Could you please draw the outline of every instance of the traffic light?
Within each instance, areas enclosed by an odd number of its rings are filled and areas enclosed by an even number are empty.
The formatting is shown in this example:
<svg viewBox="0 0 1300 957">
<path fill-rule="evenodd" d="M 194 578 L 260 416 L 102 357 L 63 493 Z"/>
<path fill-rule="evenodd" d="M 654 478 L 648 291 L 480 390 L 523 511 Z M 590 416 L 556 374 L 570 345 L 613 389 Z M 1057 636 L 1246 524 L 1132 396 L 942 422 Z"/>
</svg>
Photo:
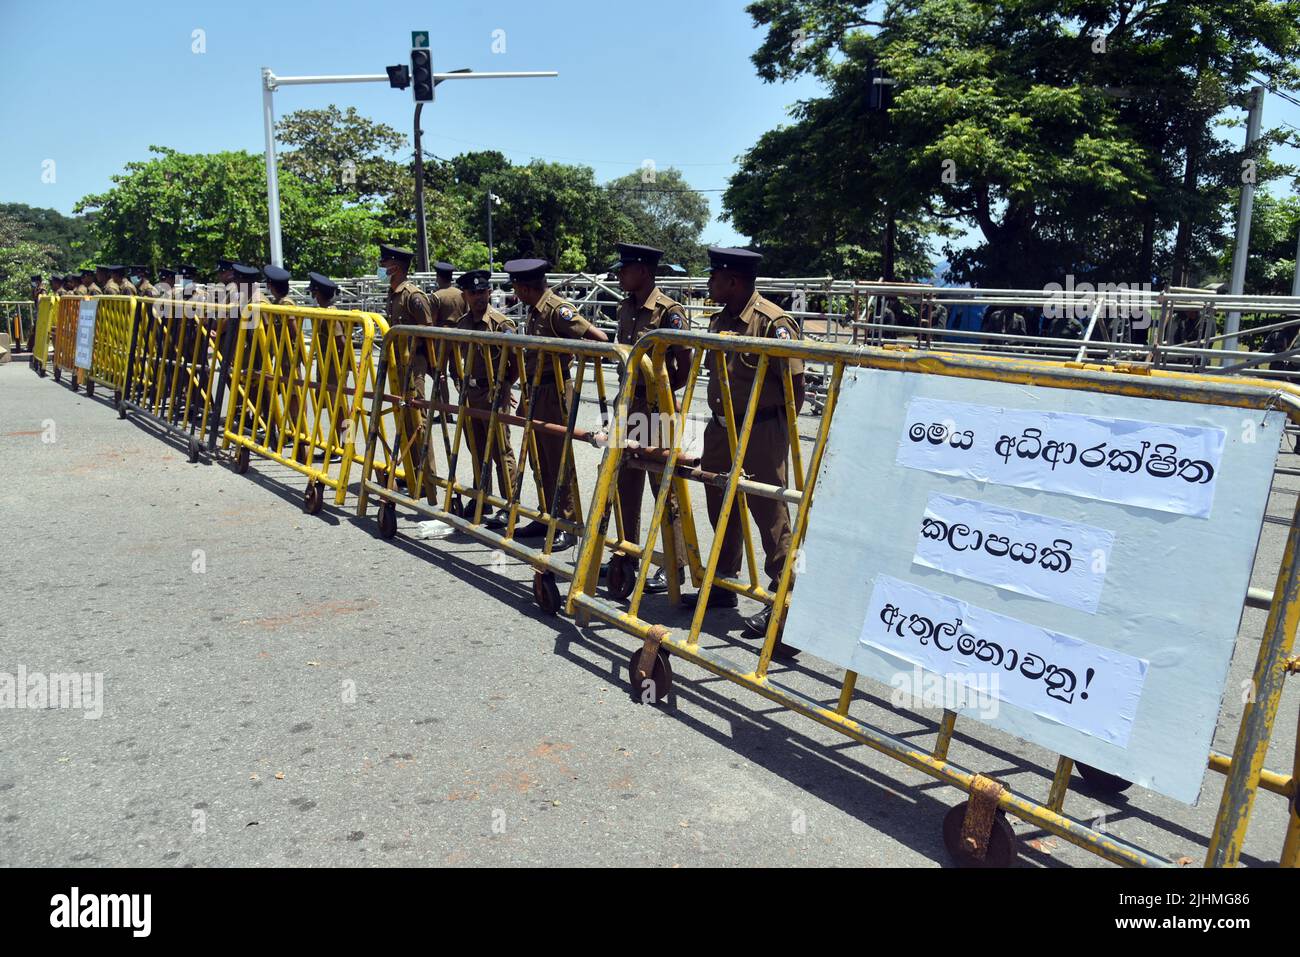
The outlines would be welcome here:
<svg viewBox="0 0 1300 957">
<path fill-rule="evenodd" d="M 413 93 L 413 99 L 417 102 L 433 102 L 435 85 L 430 50 L 426 48 L 413 48 L 411 52 L 411 65 L 410 70 Z"/>
<path fill-rule="evenodd" d="M 399 64 L 387 66 L 386 69 L 388 75 L 391 88 L 398 89 L 406 89 L 410 84 L 410 70 L 408 66 Z"/>
</svg>

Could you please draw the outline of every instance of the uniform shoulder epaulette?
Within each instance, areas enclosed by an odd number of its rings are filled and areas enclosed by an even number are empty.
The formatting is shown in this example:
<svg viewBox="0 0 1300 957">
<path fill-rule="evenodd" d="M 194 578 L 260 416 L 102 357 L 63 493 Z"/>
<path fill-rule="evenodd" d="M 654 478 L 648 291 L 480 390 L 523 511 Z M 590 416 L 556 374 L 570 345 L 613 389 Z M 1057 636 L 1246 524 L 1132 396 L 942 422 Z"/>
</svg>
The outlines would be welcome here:
<svg viewBox="0 0 1300 957">
<path fill-rule="evenodd" d="M 786 311 L 776 304 L 765 298 L 760 296 L 754 306 L 754 311 L 761 316 L 771 322 L 784 317 L 788 318 Z"/>
</svg>

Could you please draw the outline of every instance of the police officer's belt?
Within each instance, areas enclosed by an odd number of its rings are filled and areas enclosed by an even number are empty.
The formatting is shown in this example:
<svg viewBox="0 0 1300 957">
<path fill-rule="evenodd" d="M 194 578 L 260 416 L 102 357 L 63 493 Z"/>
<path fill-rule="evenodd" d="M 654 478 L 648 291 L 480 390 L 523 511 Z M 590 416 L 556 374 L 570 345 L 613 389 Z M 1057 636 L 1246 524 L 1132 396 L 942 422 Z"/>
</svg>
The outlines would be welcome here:
<svg viewBox="0 0 1300 957">
<path fill-rule="evenodd" d="M 761 409 L 756 412 L 755 423 L 763 422 L 772 420 L 780 416 L 784 413 L 785 409 L 779 406 L 769 408 L 765 410 Z M 713 412 L 712 416 L 713 422 L 720 427 L 726 428 L 727 421 L 725 418 Z"/>
</svg>

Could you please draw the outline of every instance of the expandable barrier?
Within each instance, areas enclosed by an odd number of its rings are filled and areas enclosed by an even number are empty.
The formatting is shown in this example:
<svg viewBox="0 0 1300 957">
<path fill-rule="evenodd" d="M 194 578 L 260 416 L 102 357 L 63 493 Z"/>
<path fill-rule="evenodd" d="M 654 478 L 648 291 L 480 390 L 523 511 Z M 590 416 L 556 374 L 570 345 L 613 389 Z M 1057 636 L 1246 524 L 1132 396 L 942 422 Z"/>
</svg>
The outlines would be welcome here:
<svg viewBox="0 0 1300 957">
<path fill-rule="evenodd" d="M 239 307 L 202 303 L 172 298 L 139 299 L 130 336 L 124 384 L 118 406 L 119 417 L 125 419 L 130 412 L 186 443 L 190 462 L 198 461 L 202 454 L 214 456 L 230 377 L 230 361 L 239 319 Z"/>
<path fill-rule="evenodd" d="M 383 336 L 388 327 L 379 315 L 354 311 L 330 310 L 256 302 L 245 306 L 241 321 L 235 324 L 230 399 L 226 407 L 222 449 L 235 448 L 235 470 L 246 473 L 253 454 L 297 471 L 308 478 L 303 508 L 313 515 L 322 509 L 326 487 L 335 490 L 335 505 L 344 503 L 353 464 L 363 459 L 356 443 L 362 426 L 363 404 L 376 390 L 372 359 L 376 335 Z"/>
<path fill-rule="evenodd" d="M 58 318 L 61 300 L 58 296 L 46 295 L 39 298 L 38 313 L 32 354 L 30 359 L 31 367 L 42 378 L 47 375 L 47 366 L 50 360 L 49 352 L 52 335 Z"/>
<path fill-rule="evenodd" d="M 95 383 L 113 391 L 115 404 L 120 398 L 125 382 L 131 339 L 136 317 L 137 296 L 98 296 L 91 366 L 87 376 L 87 395 L 93 395 Z"/>
<path fill-rule="evenodd" d="M 1256 381 L 1135 369 L 1059 365 L 1018 359 L 972 358 L 909 350 L 852 349 L 822 344 L 656 330 L 641 339 L 627 361 L 628 379 L 620 395 L 620 412 L 587 514 L 587 525 L 566 603 L 566 613 L 607 623 L 642 641 L 632 656 L 630 676 L 635 694 L 650 686 L 660 702 L 672 687 L 668 652 L 971 795 L 944 820 L 944 840 L 959 862 L 1006 864 L 1014 855 L 1014 837 L 1004 815 L 1011 814 L 1110 861 L 1131 866 L 1173 866 L 1171 862 L 1063 813 L 1074 761 L 1060 756 L 1045 800 L 1032 800 L 948 759 L 958 715 L 947 710 L 931 749 L 849 715 L 859 675 L 847 670 L 832 708 L 768 676 L 789 603 L 797 554 L 804 541 L 818 475 L 827 453 L 845 369 L 873 369 L 1056 389 L 1068 389 L 1286 413 L 1292 423 L 1300 422 L 1300 392 Z M 737 352 L 748 356 L 760 385 L 768 368 L 781 377 L 788 423 L 793 423 L 793 385 L 786 359 L 823 363 L 827 369 L 826 407 L 804 466 L 797 435 L 790 429 L 792 478 L 784 487 L 751 482 L 736 466 L 715 475 L 686 462 L 681 444 L 694 400 L 694 385 L 706 354 L 722 359 Z M 1288 797 L 1292 813 L 1281 856 L 1284 866 L 1300 865 L 1300 819 L 1296 807 L 1296 781 L 1300 774 L 1300 749 L 1290 776 L 1262 769 L 1286 674 L 1297 670 L 1290 653 L 1300 615 L 1300 506 L 1298 502 L 1273 593 L 1262 597 L 1270 611 L 1254 669 L 1254 694 L 1245 705 L 1232 756 L 1212 753 L 1208 765 L 1227 779 L 1205 866 L 1235 866 L 1239 859 L 1256 791 L 1261 787 Z M 749 571 L 747 581 L 717 575 L 722 536 L 717 533 L 705 563 L 696 612 L 685 634 L 640 616 L 642 590 L 672 489 L 686 515 L 690 510 L 686 482 L 709 484 L 723 493 L 720 515 L 742 520 Z M 627 400 L 646 371 L 662 382 L 668 349 L 694 349 L 690 379 L 665 448 L 635 450 L 618 432 L 626 426 Z M 700 642 L 707 595 L 716 588 L 736 592 L 774 605 L 760 652 L 752 666 L 740 666 Z M 793 505 L 792 539 L 773 591 L 759 588 L 746 498 Z M 628 467 L 652 469 L 683 482 L 662 483 L 654 504 L 654 517 L 634 552 L 620 535 L 607 536 L 611 513 L 617 515 L 618 475 Z M 734 462 L 744 462 L 756 426 L 760 389 L 753 388 L 744 407 L 733 407 L 724 381 L 726 439 Z M 600 562 L 605 551 L 640 556 L 636 575 L 610 580 L 611 597 L 597 594 Z M 1081 766 L 1090 783 L 1122 790 L 1129 782 Z M 726 360 L 714 365 L 725 376 Z"/>
<path fill-rule="evenodd" d="M 376 378 L 390 388 L 372 407 L 357 514 L 364 518 L 371 495 L 379 499 L 379 534 L 385 539 L 395 536 L 397 505 L 441 522 L 478 541 L 525 562 L 534 569 L 533 596 L 539 606 L 553 615 L 562 606 L 556 579 L 571 579 L 575 565 L 563 556 L 569 548 L 555 549 L 557 536 L 582 534 L 584 526 L 574 453 L 575 445 L 605 446 L 602 428 L 580 428 L 578 422 L 585 389 L 593 387 L 604 423 L 609 403 L 603 370 L 607 366 L 623 379 L 626 348 L 609 343 L 402 325 L 387 330 Z M 424 368 L 446 375 L 457 388 L 457 402 L 426 399 L 421 379 Z M 531 475 L 536 497 L 532 506 L 523 502 L 524 475 Z M 524 544 L 519 532 L 542 539 L 540 549 Z M 511 384 L 520 381 L 520 407 L 514 411 Z M 381 425 L 390 419 L 396 426 L 390 442 Z M 372 468 L 380 454 L 394 467 Z M 497 494 L 491 494 L 493 474 L 497 479 Z M 518 446 L 511 439 L 512 428 L 518 435 Z"/>
<path fill-rule="evenodd" d="M 90 297 L 72 296 L 59 297 L 57 304 L 58 310 L 55 318 L 54 335 L 53 377 L 55 382 L 61 382 L 64 371 L 68 372 L 70 378 L 69 385 L 75 392 L 78 387 L 81 373 L 75 366 L 76 342 L 80 303 Z"/>
</svg>

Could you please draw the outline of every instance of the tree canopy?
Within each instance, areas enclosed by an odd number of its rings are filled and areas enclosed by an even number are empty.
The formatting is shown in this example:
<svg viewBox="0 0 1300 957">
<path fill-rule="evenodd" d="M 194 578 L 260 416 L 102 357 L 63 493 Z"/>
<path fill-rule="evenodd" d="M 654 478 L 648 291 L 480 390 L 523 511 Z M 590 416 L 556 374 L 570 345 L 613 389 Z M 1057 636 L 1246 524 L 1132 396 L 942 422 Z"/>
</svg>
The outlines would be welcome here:
<svg viewBox="0 0 1300 957">
<path fill-rule="evenodd" d="M 1300 47 L 1300 4 L 1275 0 L 1210 0 L 1190 5 L 1144 0 L 909 0 L 883 5 L 855 0 L 755 0 L 747 9 L 766 34 L 753 59 L 760 77 L 770 82 L 810 73 L 826 82 L 827 95 L 796 105 L 790 126 L 765 134 L 744 158 L 723 203 L 735 222 L 773 252 L 787 272 L 857 272 L 875 265 L 859 251 L 879 250 L 891 218 L 897 218 L 900 277 L 920 278 L 908 251 L 948 235 L 975 229 L 979 241 L 964 249 L 944 248 L 954 278 L 986 285 L 1037 286 L 1071 272 L 1082 277 L 1148 282 L 1156 274 L 1183 283 L 1217 270 L 1247 159 L 1260 184 L 1296 172 L 1268 161 L 1268 147 L 1294 136 L 1287 128 L 1266 129 L 1251 156 L 1244 155 L 1238 130 L 1225 140 L 1222 127 L 1235 122 L 1257 77 L 1284 90 L 1300 86 L 1294 51 Z M 870 91 L 877 78 L 890 81 L 888 109 L 871 110 Z M 816 239 L 805 244 L 774 233 L 793 219 Z"/>
</svg>

